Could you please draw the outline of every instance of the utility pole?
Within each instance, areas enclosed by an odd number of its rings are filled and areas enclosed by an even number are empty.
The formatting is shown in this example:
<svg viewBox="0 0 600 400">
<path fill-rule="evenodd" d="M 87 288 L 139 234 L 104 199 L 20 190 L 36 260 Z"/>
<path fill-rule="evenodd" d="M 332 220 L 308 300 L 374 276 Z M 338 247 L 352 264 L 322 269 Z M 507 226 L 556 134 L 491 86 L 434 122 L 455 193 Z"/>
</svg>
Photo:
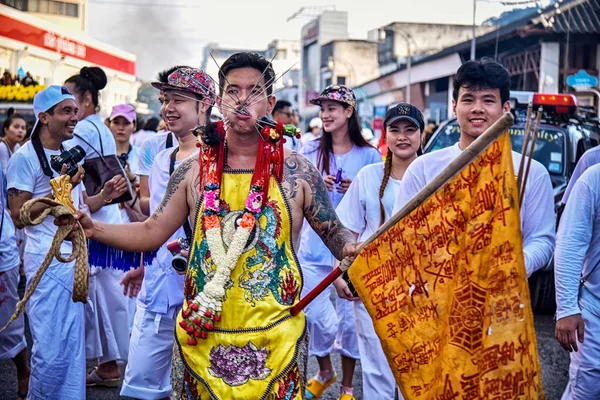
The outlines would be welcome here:
<svg viewBox="0 0 600 400">
<path fill-rule="evenodd" d="M 470 60 L 475 60 L 476 54 L 476 4 L 477 0 L 473 0 L 473 13 L 472 34 L 471 49 L 470 56 Z"/>
</svg>

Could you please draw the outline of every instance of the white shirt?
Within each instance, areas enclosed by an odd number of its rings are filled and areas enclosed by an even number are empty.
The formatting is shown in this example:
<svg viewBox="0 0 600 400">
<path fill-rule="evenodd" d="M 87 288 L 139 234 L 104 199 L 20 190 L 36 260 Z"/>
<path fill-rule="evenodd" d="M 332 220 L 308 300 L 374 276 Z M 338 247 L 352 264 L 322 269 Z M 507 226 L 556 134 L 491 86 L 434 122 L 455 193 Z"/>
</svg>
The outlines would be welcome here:
<svg viewBox="0 0 600 400">
<path fill-rule="evenodd" d="M 44 174 L 32 143 L 30 140 L 12 156 L 9 162 L 7 174 L 7 189 L 12 188 L 32 193 L 32 199 L 44 197 L 51 193 L 50 178 Z M 27 238 L 26 242 L 25 251 L 39 254 L 43 254 L 47 253 L 51 246 L 54 235 L 57 231 L 57 227 L 54 223 L 53 218 L 48 217 L 41 224 L 33 226 L 26 226 L 24 230 Z M 79 201 L 82 195 L 82 190 L 83 184 L 78 184 L 72 191 L 72 196 L 75 208 L 79 208 Z M 65 241 L 61 246 L 61 253 L 65 254 L 70 254 L 72 247 L 70 241 Z M 52 155 L 60 155 L 63 151 L 43 149 L 49 162 Z M 54 177 L 58 176 L 57 172 L 52 170 Z M 70 148 L 70 146 L 63 144 L 64 149 Z"/>
<path fill-rule="evenodd" d="M 82 138 L 76 136 L 64 143 L 71 147 L 78 145 L 82 147 L 86 154 L 84 160 L 99 157 L 99 153 L 103 151 L 103 155 L 116 155 L 116 144 L 112 133 L 97 114 L 93 114 L 78 122 L 75 128 L 75 134 Z M 118 224 L 122 223 L 121 215 L 118 204 L 110 204 L 102 207 L 90 216 L 95 220 L 112 224 Z"/>
<path fill-rule="evenodd" d="M 132 145 L 141 146 L 141 145 L 147 138 L 152 136 L 156 134 L 158 132 L 146 130 L 140 130 L 136 132 L 130 137 L 130 142 Z"/>
<path fill-rule="evenodd" d="M 379 191 L 383 179 L 384 167 L 384 162 L 365 166 L 359 172 L 351 184 L 347 192 L 336 209 L 336 213 L 344 226 L 354 232 L 359 234 L 357 241 L 361 242 L 365 240 L 380 227 L 380 214 Z M 400 189 L 400 181 L 390 177 L 384 191 L 382 201 L 385 212 L 385 217 L 384 221 L 391 217 L 394 203 Z"/>
<path fill-rule="evenodd" d="M 586 151 L 582 156 L 578 162 L 569 180 L 569 182 L 561 201 L 563 204 L 567 204 L 568 199 L 574 185 L 581 175 L 590 167 L 595 164 L 600 163 L 600 145 Z"/>
<path fill-rule="evenodd" d="M 9 148 L 8 144 L 2 140 L 0 140 L 0 169 L 1 167 L 3 173 L 6 174 L 6 171 L 8 166 L 8 162 L 10 158 L 13 153 Z M 20 147 L 20 145 L 16 143 L 14 151 L 15 153 Z"/>
<path fill-rule="evenodd" d="M 600 164 L 596 164 L 587 169 L 574 184 L 570 199 L 567 203 L 561 218 L 557 235 L 555 258 L 555 275 L 557 310 L 557 319 L 581 313 L 578 300 L 592 308 L 596 315 L 600 315 L 600 266 L 594 268 L 600 261 Z M 585 289 L 579 290 L 579 284 L 581 276 L 586 276 L 591 273 L 585 284 Z"/>
<path fill-rule="evenodd" d="M 332 154 L 330 157 L 330 171 L 331 175 L 335 176 L 339 167 L 343 170 L 342 177 L 353 180 L 361 169 L 367 165 L 381 162 L 381 155 L 375 148 L 368 146 L 362 147 L 354 146 L 348 153 L 341 155 Z M 298 258 L 301 265 L 310 264 L 324 266 L 333 266 L 334 258 L 319 236 L 315 233 L 306 220 L 305 220 L 301 231 L 300 242 L 298 249 Z M 311 141 L 303 148 L 301 152 L 314 166 L 318 168 L 318 151 L 319 141 Z M 343 194 L 337 192 L 334 187 L 334 191 L 328 193 L 334 208 L 338 205 L 344 196 Z M 321 172 L 325 176 L 325 172 Z"/>
<path fill-rule="evenodd" d="M 183 304 L 183 294 L 184 276 L 177 274 L 171 265 L 173 257 L 170 251 L 166 248 L 166 244 L 176 239 L 185 237 L 185 230 L 181 226 L 159 249 L 151 265 L 145 266 L 145 274 L 141 290 L 138 299 L 141 306 L 153 312 L 166 314 L 169 308 Z M 165 194 L 170 176 L 169 172 L 171 153 L 178 147 L 174 147 L 160 151 L 154 160 L 149 178 L 150 200 L 150 210 L 152 214 L 161 203 Z M 198 157 L 197 151 L 187 158 Z M 181 161 L 175 161 L 175 169 L 180 165 Z"/>
<path fill-rule="evenodd" d="M 525 196 L 521 210 L 521 224 L 525 265 L 528 277 L 537 270 L 545 266 L 552 257 L 555 241 L 555 220 L 553 191 L 551 181 L 548 173 L 541 163 L 532 160 L 525 192 Z M 394 212 L 398 211 L 428 183 L 443 170 L 462 152 L 457 142 L 455 145 L 426 154 L 417 158 L 408 168 L 403 178 L 399 195 L 394 206 Z M 513 165 L 516 173 L 520 165 L 521 155 L 516 152 L 512 151 Z"/>
<path fill-rule="evenodd" d="M 178 141 L 171 132 L 163 132 L 147 137 L 142 143 L 140 147 L 140 152 L 138 164 L 137 173 L 139 175 L 149 176 L 152 169 L 152 165 L 155 158 L 158 153 L 167 148 L 166 143 L 168 135 L 172 135 L 173 144 L 172 148 L 177 147 Z"/>
<path fill-rule="evenodd" d="M 0 232 L 0 272 L 4 272 L 19 266 L 20 262 L 20 255 L 16 240 L 16 231 L 7 206 L 6 186 L 4 173 L 0 169 L 0 214 L 1 212 L 0 218 L 3 218 L 3 222 L 1 222 L 2 228 Z"/>
</svg>

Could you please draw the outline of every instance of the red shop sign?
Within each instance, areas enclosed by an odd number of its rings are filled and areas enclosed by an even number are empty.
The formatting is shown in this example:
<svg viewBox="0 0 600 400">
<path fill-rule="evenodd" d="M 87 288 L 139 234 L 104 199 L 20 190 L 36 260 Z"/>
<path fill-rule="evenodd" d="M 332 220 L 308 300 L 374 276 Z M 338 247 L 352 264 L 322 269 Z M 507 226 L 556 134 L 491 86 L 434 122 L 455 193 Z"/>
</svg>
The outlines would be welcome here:
<svg viewBox="0 0 600 400">
<path fill-rule="evenodd" d="M 54 32 L 40 28 L 23 21 L 4 15 L 0 14 L 0 36 L 56 52 L 60 54 L 69 56 L 128 74 L 135 75 L 135 62 L 120 57 L 69 38 Z"/>
</svg>

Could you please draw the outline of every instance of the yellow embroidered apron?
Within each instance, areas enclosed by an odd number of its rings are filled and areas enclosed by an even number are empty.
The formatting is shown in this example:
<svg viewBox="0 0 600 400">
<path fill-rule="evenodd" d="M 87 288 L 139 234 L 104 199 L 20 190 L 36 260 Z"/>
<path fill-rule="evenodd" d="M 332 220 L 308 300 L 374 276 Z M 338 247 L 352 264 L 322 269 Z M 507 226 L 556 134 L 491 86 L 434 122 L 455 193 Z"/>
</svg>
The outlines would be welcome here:
<svg viewBox="0 0 600 400">
<path fill-rule="evenodd" d="M 302 400 L 300 376 L 297 364 L 299 346 L 305 335 L 306 326 L 304 314 L 291 318 L 290 309 L 299 300 L 303 282 L 301 271 L 292 247 L 290 211 L 276 180 L 271 176 L 269 190 L 269 200 L 263 208 L 256 229 L 251 235 L 226 287 L 226 298 L 223 303 L 221 320 L 215 323 L 215 330 L 208 333 L 208 339 L 198 339 L 198 344 L 194 346 L 187 345 L 188 334 L 178 325 L 182 318 L 179 313 L 176 328 L 176 335 L 186 368 L 182 397 L 186 399 L 273 399 Z M 243 210 L 250 186 L 252 172 L 224 172 L 221 190 L 221 200 L 226 209 L 221 220 L 223 239 L 227 249 Z M 184 290 L 186 299 L 193 299 L 210 279 L 215 270 L 201 224 L 197 221 Z M 197 218 L 201 218 L 202 206 Z"/>
</svg>

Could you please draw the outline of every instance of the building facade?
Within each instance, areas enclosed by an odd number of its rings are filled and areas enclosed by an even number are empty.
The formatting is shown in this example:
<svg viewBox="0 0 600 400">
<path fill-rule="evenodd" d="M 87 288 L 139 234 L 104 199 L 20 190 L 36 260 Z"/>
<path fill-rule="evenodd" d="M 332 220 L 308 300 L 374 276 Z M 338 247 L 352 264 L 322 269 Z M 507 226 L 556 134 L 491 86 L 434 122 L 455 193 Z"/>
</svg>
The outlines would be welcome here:
<svg viewBox="0 0 600 400">
<path fill-rule="evenodd" d="M 105 115 L 115 104 L 126 103 L 135 103 L 139 85 L 136 79 L 136 56 L 88 37 L 85 32 L 85 2 L 72 2 L 77 8 L 68 8 L 66 2 L 56 10 L 77 14 L 72 16 L 64 14 L 57 15 L 36 10 L 55 10 L 42 5 L 42 1 L 21 1 L 1 0 L 8 5 L 0 4 L 0 72 L 9 71 L 12 75 L 22 71 L 29 72 L 36 81 L 44 85 L 61 84 L 69 77 L 77 73 L 84 66 L 97 66 L 102 68 L 108 77 L 107 87 L 101 92 L 101 108 Z M 37 12 L 29 13 L 30 8 Z M 72 29 L 63 27 L 69 25 Z M 59 2 L 49 1 L 53 4 Z"/>
</svg>

